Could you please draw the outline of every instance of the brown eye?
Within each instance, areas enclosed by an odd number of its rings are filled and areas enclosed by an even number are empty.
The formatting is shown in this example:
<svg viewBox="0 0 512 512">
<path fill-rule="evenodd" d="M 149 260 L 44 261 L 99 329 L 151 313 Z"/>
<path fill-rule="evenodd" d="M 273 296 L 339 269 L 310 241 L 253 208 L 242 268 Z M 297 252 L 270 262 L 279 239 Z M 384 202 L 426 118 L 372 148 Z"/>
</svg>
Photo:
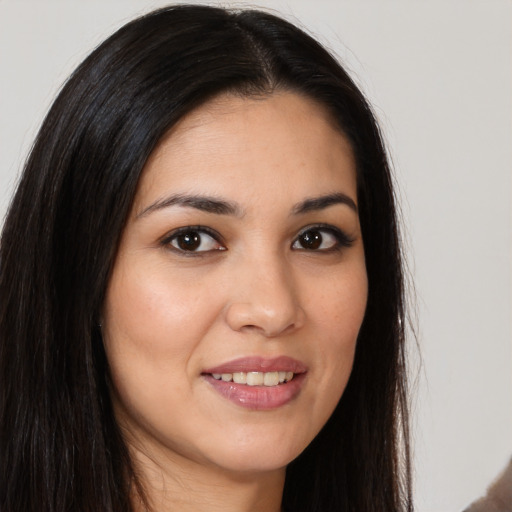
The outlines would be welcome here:
<svg viewBox="0 0 512 512">
<path fill-rule="evenodd" d="M 225 250 L 225 247 L 221 244 L 211 235 L 204 231 L 197 229 L 180 229 L 163 242 L 169 245 L 175 249 L 182 252 L 195 253 L 221 250 Z"/>
<path fill-rule="evenodd" d="M 299 236 L 298 241 L 302 248 L 310 250 L 315 250 L 321 247 L 323 241 L 323 237 L 320 231 L 316 230 L 311 230 L 303 233 Z"/>
<path fill-rule="evenodd" d="M 353 240 L 340 230 L 333 226 L 313 226 L 302 231 L 297 237 L 292 246 L 293 249 L 311 251 L 325 252 L 351 246 Z"/>
<path fill-rule="evenodd" d="M 183 234 L 176 237 L 176 245 L 179 249 L 187 251 L 195 251 L 201 244 L 201 236 L 196 232 L 192 232 Z"/>
</svg>

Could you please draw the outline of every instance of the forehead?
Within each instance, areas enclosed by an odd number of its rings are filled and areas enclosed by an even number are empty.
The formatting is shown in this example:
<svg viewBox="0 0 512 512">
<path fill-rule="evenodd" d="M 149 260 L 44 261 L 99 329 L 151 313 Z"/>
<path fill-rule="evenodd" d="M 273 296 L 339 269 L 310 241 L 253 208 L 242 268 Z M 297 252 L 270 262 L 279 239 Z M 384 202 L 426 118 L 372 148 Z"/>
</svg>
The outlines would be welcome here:
<svg viewBox="0 0 512 512">
<path fill-rule="evenodd" d="M 136 198 L 137 204 L 170 192 L 195 193 L 205 192 L 227 196 L 243 196 L 247 199 L 269 195 L 271 191 L 284 191 L 300 200 L 302 196 L 335 192 L 342 188 L 344 193 L 351 193 L 355 202 L 356 179 L 354 158 L 352 148 L 324 106 L 304 96 L 290 92 L 279 92 L 267 96 L 244 98 L 232 95 L 223 95 L 201 106 L 184 117 L 166 134 L 150 157 L 144 169 Z"/>
</svg>

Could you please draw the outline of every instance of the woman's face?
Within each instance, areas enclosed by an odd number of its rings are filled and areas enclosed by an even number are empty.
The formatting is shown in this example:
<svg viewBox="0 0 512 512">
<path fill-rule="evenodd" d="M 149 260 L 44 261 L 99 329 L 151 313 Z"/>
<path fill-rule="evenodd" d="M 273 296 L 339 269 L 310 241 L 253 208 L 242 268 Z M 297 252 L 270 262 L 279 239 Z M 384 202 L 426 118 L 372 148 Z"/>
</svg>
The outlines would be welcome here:
<svg viewBox="0 0 512 512">
<path fill-rule="evenodd" d="M 284 467 L 312 441 L 333 411 L 344 390 L 351 371 L 357 337 L 366 306 L 367 279 L 357 207 L 355 163 L 351 147 L 321 106 L 294 93 L 283 92 L 262 98 L 220 97 L 183 118 L 160 143 L 144 168 L 130 217 L 125 228 L 106 297 L 103 322 L 105 347 L 111 370 L 115 413 L 130 443 L 151 457 L 236 471 L 266 471 Z"/>
</svg>

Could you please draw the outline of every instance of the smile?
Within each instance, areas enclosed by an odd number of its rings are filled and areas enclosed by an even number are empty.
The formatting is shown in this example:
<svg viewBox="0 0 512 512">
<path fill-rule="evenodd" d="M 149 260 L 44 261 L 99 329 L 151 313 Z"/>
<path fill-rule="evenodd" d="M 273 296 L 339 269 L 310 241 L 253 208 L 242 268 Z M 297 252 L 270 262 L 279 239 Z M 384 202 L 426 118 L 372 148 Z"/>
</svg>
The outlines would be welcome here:
<svg viewBox="0 0 512 512">
<path fill-rule="evenodd" d="M 212 377 L 217 380 L 221 380 L 225 382 L 233 382 L 237 384 L 241 384 L 251 386 L 265 386 L 270 387 L 289 382 L 293 379 L 294 373 L 290 371 L 283 371 L 261 372 L 254 371 L 252 372 L 218 373 L 213 373 Z"/>
<path fill-rule="evenodd" d="M 270 410 L 279 408 L 288 404 L 298 397 L 305 382 L 308 370 L 305 364 L 295 359 L 285 356 L 266 358 L 254 356 L 233 360 L 214 367 L 205 369 L 201 374 L 217 394 L 240 407 L 255 410 Z"/>
</svg>

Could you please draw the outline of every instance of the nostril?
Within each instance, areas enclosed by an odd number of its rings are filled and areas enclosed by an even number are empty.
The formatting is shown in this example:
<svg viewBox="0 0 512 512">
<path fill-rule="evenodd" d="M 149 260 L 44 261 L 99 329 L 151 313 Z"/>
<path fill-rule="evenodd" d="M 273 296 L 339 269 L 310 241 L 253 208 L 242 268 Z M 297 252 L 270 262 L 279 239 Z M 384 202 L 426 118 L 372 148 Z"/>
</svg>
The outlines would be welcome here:
<svg viewBox="0 0 512 512">
<path fill-rule="evenodd" d="M 290 324 L 283 329 L 275 329 L 273 330 L 255 325 L 246 325 L 239 329 L 237 329 L 241 332 L 255 332 L 255 333 L 259 332 L 266 337 L 270 338 L 282 335 L 294 329 L 294 324 Z"/>
<path fill-rule="evenodd" d="M 271 289 L 261 286 L 256 289 L 252 288 L 244 288 L 252 290 L 246 294 L 247 302 L 234 302 L 227 306 L 226 313 L 226 320 L 230 328 L 236 331 L 253 332 L 258 332 L 267 337 L 275 337 L 299 328 L 303 324 L 305 315 L 296 298 L 289 287 L 283 286 Z"/>
</svg>

